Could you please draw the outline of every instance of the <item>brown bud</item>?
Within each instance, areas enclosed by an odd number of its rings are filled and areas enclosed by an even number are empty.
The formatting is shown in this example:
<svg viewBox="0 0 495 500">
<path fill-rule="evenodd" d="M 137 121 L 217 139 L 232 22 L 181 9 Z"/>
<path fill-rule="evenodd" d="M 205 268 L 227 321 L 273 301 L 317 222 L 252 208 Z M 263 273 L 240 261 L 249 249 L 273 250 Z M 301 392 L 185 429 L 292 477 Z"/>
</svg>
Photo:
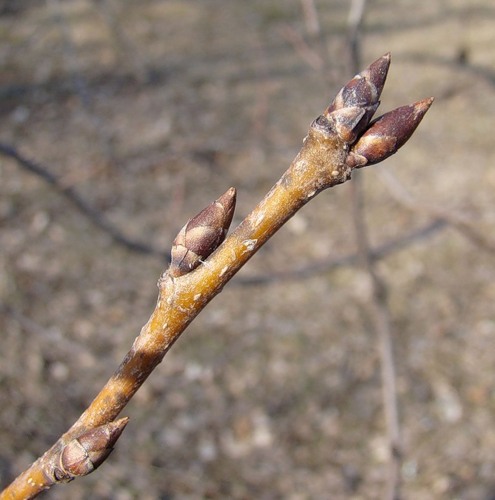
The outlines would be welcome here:
<svg viewBox="0 0 495 500">
<path fill-rule="evenodd" d="M 350 107 L 337 110 L 327 117 L 321 115 L 312 122 L 311 128 L 326 136 L 337 135 L 344 141 L 348 143 L 354 142 L 356 138 L 356 134 L 354 130 L 356 125 L 361 119 L 365 111 L 361 108 L 357 107 Z"/>
<path fill-rule="evenodd" d="M 169 270 L 169 274 L 174 277 L 179 277 L 193 270 L 217 248 L 224 240 L 232 220 L 236 201 L 236 188 L 230 188 L 227 192 L 186 223 L 174 240 L 171 252 L 171 264 Z"/>
<path fill-rule="evenodd" d="M 327 116 L 342 108 L 359 107 L 364 110 L 361 118 L 356 124 L 354 128 L 354 139 L 366 128 L 379 105 L 379 99 L 384 86 L 390 64 L 391 54 L 389 52 L 375 61 L 366 69 L 357 75 L 346 84 L 339 92 L 334 100 L 326 110 L 324 114 Z"/>
<path fill-rule="evenodd" d="M 433 98 L 428 98 L 410 105 L 400 107 L 377 118 L 369 127 L 353 147 L 346 161 L 347 165 L 353 168 L 358 168 L 368 165 L 379 163 L 396 152 L 402 145 L 406 143 L 421 121 L 423 117 L 433 102 Z"/>
<path fill-rule="evenodd" d="M 77 438 L 72 439 L 62 450 L 60 458 L 60 467 L 63 473 L 57 475 L 66 479 L 74 477 L 87 475 L 97 468 L 106 459 L 113 449 L 113 447 L 127 424 L 129 419 L 126 417 L 118 420 L 89 430 L 82 434 Z"/>
</svg>

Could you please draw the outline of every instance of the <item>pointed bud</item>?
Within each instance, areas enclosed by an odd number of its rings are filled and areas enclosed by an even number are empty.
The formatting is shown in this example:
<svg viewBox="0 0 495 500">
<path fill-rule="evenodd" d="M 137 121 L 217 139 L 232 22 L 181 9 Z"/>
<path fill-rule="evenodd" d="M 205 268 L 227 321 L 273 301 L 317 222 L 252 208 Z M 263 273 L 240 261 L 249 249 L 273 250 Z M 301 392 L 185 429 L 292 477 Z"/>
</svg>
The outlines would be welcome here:
<svg viewBox="0 0 495 500">
<path fill-rule="evenodd" d="M 357 168 L 378 163 L 395 153 L 401 146 L 405 144 L 417 127 L 425 114 L 433 102 L 433 98 L 428 98 L 410 105 L 401 107 L 383 115 L 374 121 L 353 147 L 346 161 L 347 165 L 353 168 Z"/>
<path fill-rule="evenodd" d="M 89 474 L 99 466 L 106 459 L 113 449 L 113 447 L 127 424 L 129 419 L 126 417 L 118 420 L 89 430 L 82 434 L 77 438 L 73 439 L 63 448 L 60 459 L 60 465 L 64 478 L 70 479 L 76 476 L 83 476 Z"/>
<path fill-rule="evenodd" d="M 232 220 L 236 201 L 236 188 L 230 188 L 227 192 L 189 221 L 181 230 L 175 239 L 172 247 L 169 274 L 174 277 L 179 277 L 193 270 L 217 248 L 224 240 Z"/>
<path fill-rule="evenodd" d="M 344 108 L 359 107 L 363 109 L 363 115 L 354 128 L 354 139 L 366 128 L 379 105 L 379 99 L 384 86 L 390 64 L 391 54 L 389 52 L 375 61 L 366 69 L 357 75 L 344 86 L 339 92 L 334 100 L 326 110 L 324 114 L 328 117 L 336 111 Z"/>
</svg>

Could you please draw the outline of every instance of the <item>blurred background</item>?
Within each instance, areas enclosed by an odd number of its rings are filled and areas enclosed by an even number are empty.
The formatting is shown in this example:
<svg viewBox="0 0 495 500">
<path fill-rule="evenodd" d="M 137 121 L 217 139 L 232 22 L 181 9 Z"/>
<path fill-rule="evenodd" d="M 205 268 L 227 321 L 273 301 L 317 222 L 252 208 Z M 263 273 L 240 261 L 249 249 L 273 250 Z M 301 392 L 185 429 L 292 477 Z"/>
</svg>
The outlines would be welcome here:
<svg viewBox="0 0 495 500">
<path fill-rule="evenodd" d="M 155 306 L 157 287 L 173 238 L 187 220 L 233 185 L 238 189 L 236 226 L 278 179 L 298 151 L 309 125 L 355 72 L 351 48 L 353 1 L 103 0 L 0 1 L 0 478 L 4 486 L 44 452 L 78 417 L 118 365 Z M 389 451 L 380 372 L 384 357 L 369 306 L 373 299 L 369 276 L 356 262 L 357 244 L 351 182 L 321 194 L 289 221 L 191 325 L 124 411 L 131 420 L 111 457 L 96 473 L 41 495 L 53 499 L 262 499 L 383 498 L 389 472 Z M 390 316 L 402 447 L 400 474 L 403 498 L 495 499 L 495 312 L 494 116 L 495 106 L 495 4 L 487 0 L 375 0 L 363 4 L 358 51 L 361 69 L 389 50 L 393 60 L 379 113 L 431 96 L 437 99 L 410 142 L 382 165 L 362 170 L 360 177 L 370 250 L 389 299 L 381 304 Z"/>
</svg>

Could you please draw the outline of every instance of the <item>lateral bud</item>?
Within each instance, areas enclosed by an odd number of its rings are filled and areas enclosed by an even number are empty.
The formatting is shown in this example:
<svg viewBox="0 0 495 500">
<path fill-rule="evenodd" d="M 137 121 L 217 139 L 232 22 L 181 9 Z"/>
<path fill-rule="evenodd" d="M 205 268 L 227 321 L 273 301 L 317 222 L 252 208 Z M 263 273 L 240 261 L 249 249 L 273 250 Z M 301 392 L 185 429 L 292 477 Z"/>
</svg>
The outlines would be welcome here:
<svg viewBox="0 0 495 500">
<path fill-rule="evenodd" d="M 194 269 L 216 249 L 224 240 L 233 218 L 236 200 L 236 188 L 230 188 L 227 192 L 204 209 L 197 215 L 188 221 L 178 234 L 173 243 L 171 254 L 171 262 L 168 273 L 173 277 L 178 277 L 188 273 Z"/>
<path fill-rule="evenodd" d="M 385 114 L 373 121 L 369 127 L 352 148 L 346 160 L 346 164 L 352 168 L 359 168 L 378 163 L 397 152 L 408 140 L 419 124 L 433 102 L 433 98 L 427 98 L 410 105 L 400 107 L 392 111 Z"/>
<path fill-rule="evenodd" d="M 60 467 L 62 474 L 57 474 L 58 479 L 69 480 L 79 476 L 84 476 L 92 472 L 103 463 L 109 455 L 128 422 L 129 418 L 125 417 L 118 420 L 96 427 L 85 432 L 78 437 L 73 439 L 63 448 L 60 458 Z"/>
</svg>

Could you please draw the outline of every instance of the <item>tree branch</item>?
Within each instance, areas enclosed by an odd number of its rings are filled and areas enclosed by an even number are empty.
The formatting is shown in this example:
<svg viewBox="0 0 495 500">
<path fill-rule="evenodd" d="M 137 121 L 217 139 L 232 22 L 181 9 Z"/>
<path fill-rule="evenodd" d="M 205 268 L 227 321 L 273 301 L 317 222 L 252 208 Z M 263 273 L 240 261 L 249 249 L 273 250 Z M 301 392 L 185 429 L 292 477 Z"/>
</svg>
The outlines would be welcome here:
<svg viewBox="0 0 495 500">
<path fill-rule="evenodd" d="M 378 162 L 397 151 L 413 132 L 433 100 L 429 99 L 388 113 L 370 124 L 372 116 L 378 105 L 378 99 L 384 84 L 390 58 L 387 54 L 353 79 L 340 91 L 333 103 L 312 123 L 300 151 L 289 168 L 266 196 L 223 243 L 235 194 L 233 188 L 187 223 L 174 242 L 171 267 L 160 278 L 157 305 L 150 318 L 119 367 L 80 418 L 48 451 L 19 476 L 0 495 L 1 500 L 9 499 L 32 498 L 54 484 L 68 481 L 91 472 L 105 460 L 127 423 L 127 419 L 115 419 L 186 328 L 206 305 L 220 292 L 225 285 L 273 234 L 293 215 L 320 192 L 349 180 L 353 169 Z"/>
<path fill-rule="evenodd" d="M 373 258 L 368 233 L 368 227 L 365 215 L 365 202 L 361 175 L 357 175 L 353 180 L 350 191 L 354 229 L 356 237 L 357 249 L 360 264 L 367 276 L 370 283 L 370 297 L 367 305 L 371 318 L 371 327 L 378 340 L 378 347 L 380 359 L 382 398 L 385 418 L 388 453 L 388 468 L 384 500 L 400 500 L 400 472 L 402 461 L 402 450 L 396 384 L 396 374 L 393 350 L 393 332 L 387 298 L 388 292 L 386 281 L 380 276 Z M 349 31 L 348 42 L 349 46 L 351 66 L 355 73 L 361 65 L 361 29 L 366 7 L 366 0 L 352 0 L 348 21 Z"/>
<path fill-rule="evenodd" d="M 50 185 L 61 194 L 97 227 L 109 234 L 114 241 L 128 248 L 133 251 L 144 254 L 156 255 L 167 261 L 168 259 L 164 252 L 144 242 L 132 239 L 125 235 L 98 210 L 94 207 L 86 200 L 71 186 L 67 186 L 54 174 L 41 164 L 35 161 L 29 159 L 23 155 L 14 147 L 8 144 L 0 142 L 0 153 L 17 161 L 18 164 L 28 171 L 36 175 Z"/>
</svg>

